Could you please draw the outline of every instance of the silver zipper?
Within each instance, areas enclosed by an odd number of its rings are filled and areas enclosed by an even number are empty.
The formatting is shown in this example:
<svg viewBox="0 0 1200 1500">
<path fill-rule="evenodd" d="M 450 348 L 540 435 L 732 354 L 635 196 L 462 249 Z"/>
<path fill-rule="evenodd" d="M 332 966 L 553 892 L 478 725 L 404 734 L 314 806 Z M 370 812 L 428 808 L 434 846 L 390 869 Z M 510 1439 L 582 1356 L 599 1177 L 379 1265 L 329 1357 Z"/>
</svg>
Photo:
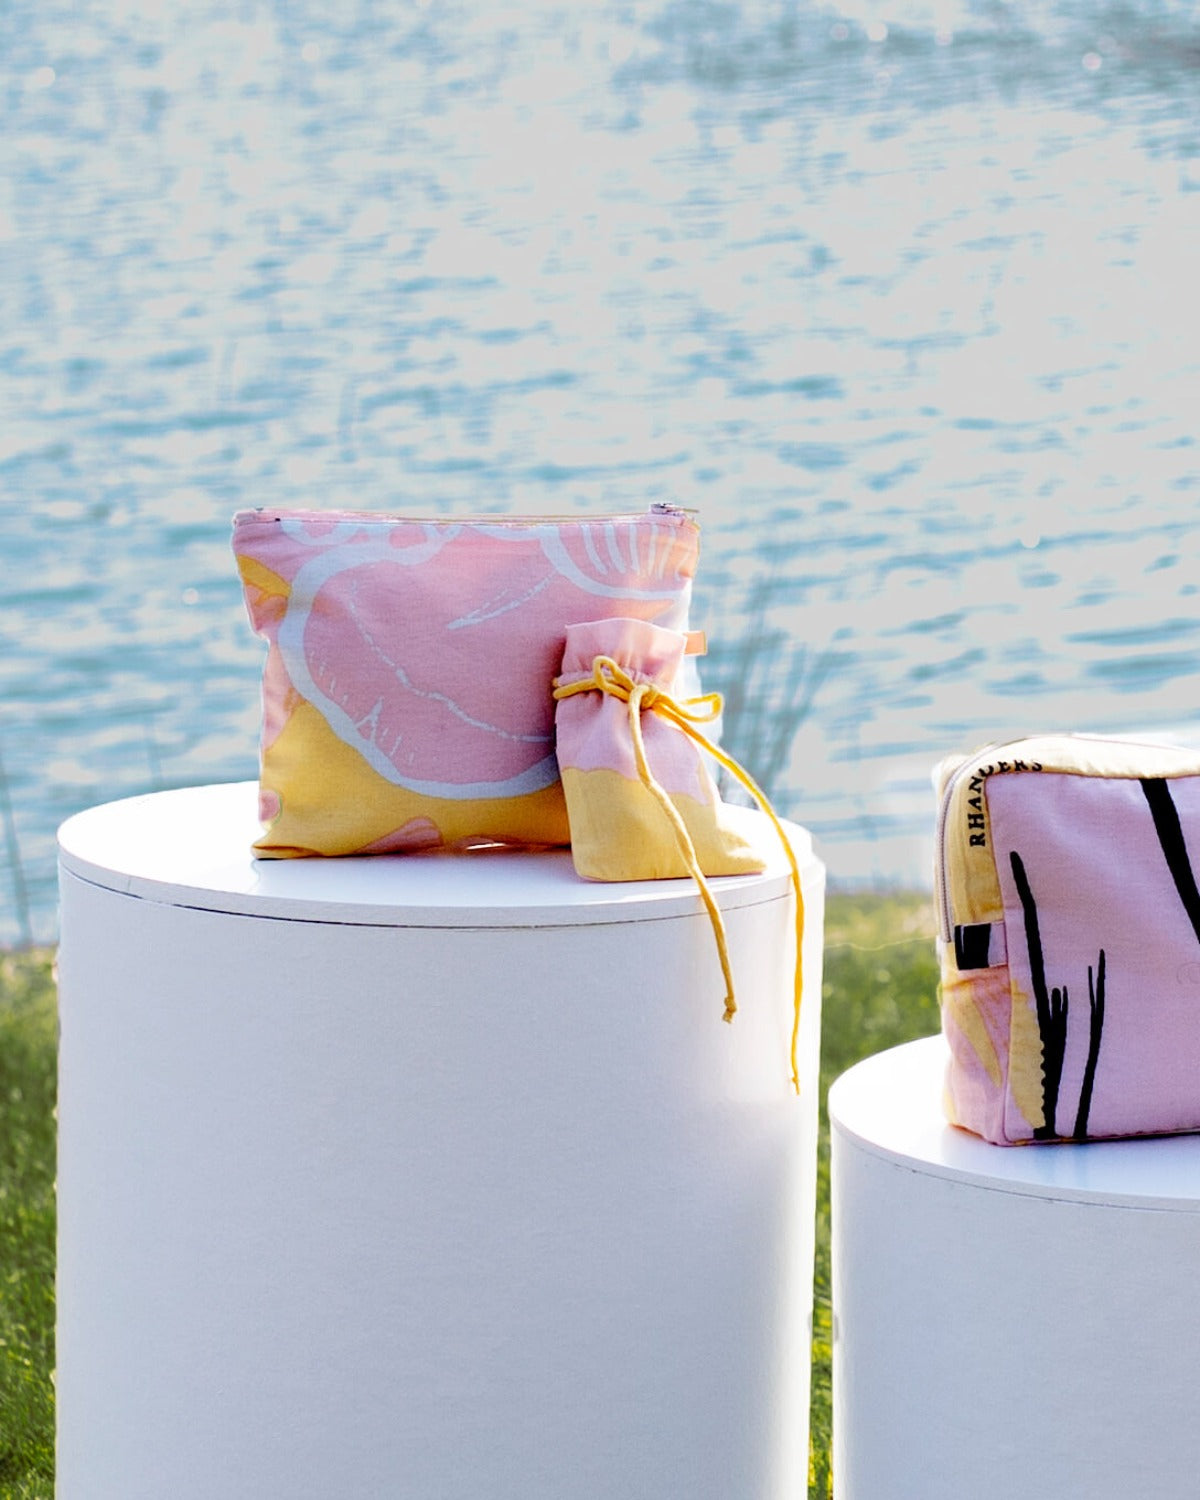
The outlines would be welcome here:
<svg viewBox="0 0 1200 1500">
<path fill-rule="evenodd" d="M 642 520 L 648 515 L 690 517 L 699 513 L 695 510 L 663 502 L 654 502 L 647 511 L 592 514 L 524 514 L 496 513 L 484 515 L 460 515 L 414 516 L 384 512 L 343 510 L 331 511 L 304 508 L 290 509 L 271 509 L 260 507 L 238 513 L 242 516 L 268 522 L 304 517 L 337 516 L 350 520 L 390 524 L 401 523 L 425 525 L 459 525 L 469 523 L 483 523 L 499 525 L 532 526 L 549 523 L 573 522 L 584 524 Z"/>
</svg>

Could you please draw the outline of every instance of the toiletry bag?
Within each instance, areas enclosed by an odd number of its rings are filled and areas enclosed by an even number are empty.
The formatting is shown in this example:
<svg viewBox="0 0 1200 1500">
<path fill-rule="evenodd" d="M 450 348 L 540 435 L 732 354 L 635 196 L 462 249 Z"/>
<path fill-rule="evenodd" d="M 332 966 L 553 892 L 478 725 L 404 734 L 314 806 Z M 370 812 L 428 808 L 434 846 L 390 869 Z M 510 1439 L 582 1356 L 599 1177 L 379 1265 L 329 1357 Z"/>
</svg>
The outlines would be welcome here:
<svg viewBox="0 0 1200 1500">
<path fill-rule="evenodd" d="M 1000 1145 L 1200 1130 L 1200 750 L 1078 735 L 1046 735 L 995 746 L 940 766 L 934 892 L 939 906 L 942 1022 L 950 1048 L 945 1105 L 950 1120 Z"/>
</svg>

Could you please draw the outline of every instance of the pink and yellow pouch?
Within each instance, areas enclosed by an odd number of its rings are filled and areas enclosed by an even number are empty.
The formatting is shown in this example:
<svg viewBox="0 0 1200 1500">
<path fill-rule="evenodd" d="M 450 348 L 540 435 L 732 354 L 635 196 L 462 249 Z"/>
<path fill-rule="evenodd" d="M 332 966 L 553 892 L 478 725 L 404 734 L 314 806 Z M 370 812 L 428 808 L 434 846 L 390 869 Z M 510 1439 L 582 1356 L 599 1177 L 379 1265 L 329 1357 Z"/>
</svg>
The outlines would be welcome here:
<svg viewBox="0 0 1200 1500">
<path fill-rule="evenodd" d="M 941 1019 L 950 1050 L 945 1103 L 949 1120 L 998 1144 L 1118 1137 L 1200 1130 L 1200 751 L 1089 736 L 1046 735 L 988 749 L 941 766 L 935 891 L 940 905 Z"/>
<path fill-rule="evenodd" d="M 680 691 L 678 685 L 690 638 L 684 634 L 632 618 L 578 623 L 568 627 L 561 671 L 555 682 L 557 754 L 568 808 L 574 866 L 583 878 L 601 881 L 677 878 L 692 875 L 691 863 L 678 837 L 676 823 L 654 786 L 664 791 L 685 829 L 697 863 L 706 875 L 734 875 L 762 871 L 766 860 L 731 823 L 695 740 L 680 731 L 677 718 L 660 712 L 630 713 L 631 693 L 641 689 L 641 706 L 648 710 Z M 695 723 L 714 717 L 715 700 L 711 694 L 689 710 Z M 639 774 L 637 734 L 653 774 L 650 784 Z"/>
<path fill-rule="evenodd" d="M 571 836 L 554 747 L 552 681 L 560 665 L 567 627 L 577 621 L 620 615 L 685 630 L 698 550 L 698 527 L 684 512 L 662 505 L 643 514 L 600 518 L 409 519 L 372 513 L 302 511 L 243 511 L 234 518 L 233 544 L 252 627 L 268 644 L 263 683 L 260 800 L 265 831 L 253 848 L 261 857 L 368 854 L 485 842 L 525 845 L 566 845 Z"/>
<path fill-rule="evenodd" d="M 683 700 L 677 697 L 684 657 L 692 643 L 686 634 L 639 620 L 615 618 L 574 624 L 567 630 L 562 669 L 555 683 L 557 750 L 569 817 L 573 863 L 579 875 L 592 880 L 617 881 L 691 877 L 696 881 L 713 927 L 726 988 L 725 1019 L 731 1021 L 737 1007 L 722 915 L 706 877 L 755 873 L 765 868 L 764 851 L 752 843 L 730 817 L 704 762 L 704 753 L 715 758 L 751 793 L 775 829 L 790 864 L 796 912 L 796 980 L 791 1059 L 793 1084 L 797 1084 L 797 1045 L 802 985 L 800 957 L 803 934 L 803 904 L 799 869 L 785 830 L 752 778 L 698 728 L 718 717 L 722 702 L 717 694 Z"/>
</svg>

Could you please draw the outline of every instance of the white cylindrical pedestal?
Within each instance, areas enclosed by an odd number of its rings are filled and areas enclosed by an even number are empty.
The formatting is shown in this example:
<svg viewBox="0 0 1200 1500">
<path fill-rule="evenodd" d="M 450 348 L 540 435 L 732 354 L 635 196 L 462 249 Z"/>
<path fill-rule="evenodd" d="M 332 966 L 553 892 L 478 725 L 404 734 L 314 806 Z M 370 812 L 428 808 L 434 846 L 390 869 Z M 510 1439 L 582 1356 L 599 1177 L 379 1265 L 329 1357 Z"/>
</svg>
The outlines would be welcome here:
<svg viewBox="0 0 1200 1500">
<path fill-rule="evenodd" d="M 944 1124 L 940 1103 L 946 1051 L 939 1037 L 871 1057 L 842 1076 L 828 1096 L 832 1138 L 835 1476 L 838 1500 L 1005 1500 L 1033 1494 L 1060 1500 L 1193 1500 L 1200 1491 L 1200 1300 L 1194 1295 L 1200 1259 L 1200 1140 L 1198 1136 L 1014 1148 L 993 1146 Z"/>
<path fill-rule="evenodd" d="M 727 923 L 740 1011 L 726 1026 L 713 932 L 689 881 L 590 886 L 576 878 L 566 851 L 254 862 L 255 787 L 244 785 L 165 793 L 93 809 L 61 830 L 58 1500 L 630 1500 L 795 1500 L 805 1492 L 823 872 L 797 829 L 808 914 L 801 1098 L 790 1092 L 791 898 L 785 868 L 713 883 Z"/>
</svg>

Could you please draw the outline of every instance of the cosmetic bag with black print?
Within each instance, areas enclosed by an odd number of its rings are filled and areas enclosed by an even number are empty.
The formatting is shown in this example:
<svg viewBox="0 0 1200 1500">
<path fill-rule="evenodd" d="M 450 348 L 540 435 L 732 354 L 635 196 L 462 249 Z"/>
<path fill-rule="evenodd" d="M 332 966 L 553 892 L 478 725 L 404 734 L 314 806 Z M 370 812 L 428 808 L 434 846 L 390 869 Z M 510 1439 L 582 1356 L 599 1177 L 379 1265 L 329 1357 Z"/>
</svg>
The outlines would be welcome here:
<svg viewBox="0 0 1200 1500">
<path fill-rule="evenodd" d="M 999 1145 L 1200 1130 L 1200 750 L 1078 735 L 1045 735 L 996 746 L 939 766 L 935 893 L 939 905 L 942 1022 L 951 1053 L 946 1082 L 946 1112 L 951 1121 Z"/>
</svg>

